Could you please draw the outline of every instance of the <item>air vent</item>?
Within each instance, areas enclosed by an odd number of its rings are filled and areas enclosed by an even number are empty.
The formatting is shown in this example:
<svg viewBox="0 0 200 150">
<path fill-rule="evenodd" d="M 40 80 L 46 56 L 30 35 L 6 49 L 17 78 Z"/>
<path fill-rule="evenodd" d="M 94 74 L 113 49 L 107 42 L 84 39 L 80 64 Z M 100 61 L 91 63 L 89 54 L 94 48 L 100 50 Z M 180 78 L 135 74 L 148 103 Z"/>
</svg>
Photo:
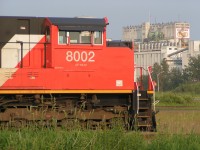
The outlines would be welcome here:
<svg viewBox="0 0 200 150">
<path fill-rule="evenodd" d="M 27 75 L 28 78 L 33 79 L 38 78 L 39 77 L 39 73 L 37 72 L 28 72 Z"/>
<path fill-rule="evenodd" d="M 12 79 L 16 77 L 16 73 L 14 72 L 5 72 L 4 77 L 10 79 Z"/>
</svg>

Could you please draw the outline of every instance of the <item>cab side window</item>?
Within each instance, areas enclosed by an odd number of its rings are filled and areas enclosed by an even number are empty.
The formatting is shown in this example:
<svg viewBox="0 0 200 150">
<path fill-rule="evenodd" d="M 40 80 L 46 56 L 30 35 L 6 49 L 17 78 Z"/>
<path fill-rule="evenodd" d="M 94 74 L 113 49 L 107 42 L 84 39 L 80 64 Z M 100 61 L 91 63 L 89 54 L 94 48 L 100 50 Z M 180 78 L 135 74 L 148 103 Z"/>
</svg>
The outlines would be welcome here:
<svg viewBox="0 0 200 150">
<path fill-rule="evenodd" d="M 45 31 L 46 37 L 46 42 L 50 42 L 50 31 L 49 27 L 47 28 L 46 29 L 46 33 Z"/>
<path fill-rule="evenodd" d="M 83 31 L 83 33 L 82 31 L 80 35 L 81 37 L 81 43 L 84 44 L 91 44 L 91 32 L 87 31 Z"/>
<path fill-rule="evenodd" d="M 58 43 L 61 44 L 93 44 L 91 43 L 96 44 L 102 44 L 102 32 L 100 31 L 79 31 L 81 32 L 77 31 L 59 31 L 59 39 Z"/>
<path fill-rule="evenodd" d="M 95 31 L 94 34 L 94 44 L 102 44 L 102 32 L 98 31 Z"/>
<path fill-rule="evenodd" d="M 80 32 L 68 32 L 69 34 L 70 44 L 73 44 L 80 43 L 80 35 L 79 37 Z"/>
<path fill-rule="evenodd" d="M 59 31 L 59 44 L 66 44 L 67 40 L 66 32 L 64 31 Z"/>
</svg>

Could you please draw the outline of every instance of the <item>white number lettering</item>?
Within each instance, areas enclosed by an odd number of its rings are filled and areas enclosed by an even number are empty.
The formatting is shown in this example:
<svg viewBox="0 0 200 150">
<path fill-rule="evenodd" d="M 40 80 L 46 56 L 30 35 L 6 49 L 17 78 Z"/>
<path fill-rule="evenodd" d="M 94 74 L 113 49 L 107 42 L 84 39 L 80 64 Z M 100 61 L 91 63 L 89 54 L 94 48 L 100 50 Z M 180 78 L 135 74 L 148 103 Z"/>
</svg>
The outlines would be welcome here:
<svg viewBox="0 0 200 150">
<path fill-rule="evenodd" d="M 67 51 L 66 54 L 66 60 L 69 62 L 75 61 L 76 62 L 80 62 L 78 61 L 85 62 L 95 62 L 95 55 L 94 51 L 87 52 L 85 51 L 80 52 L 78 51 L 73 52 L 71 51 Z"/>
<path fill-rule="evenodd" d="M 80 60 L 80 52 L 79 51 L 75 51 L 74 54 L 74 60 L 75 62 L 79 62 Z"/>
<path fill-rule="evenodd" d="M 95 57 L 95 53 L 92 51 L 91 50 L 88 54 L 89 57 L 88 62 L 95 62 L 94 57 Z"/>
<path fill-rule="evenodd" d="M 66 56 L 66 60 L 69 62 L 73 61 L 73 56 L 71 51 L 67 51 Z"/>
<path fill-rule="evenodd" d="M 86 62 L 88 59 L 87 51 L 86 53 L 84 50 L 81 54 L 81 60 L 84 62 Z"/>
</svg>

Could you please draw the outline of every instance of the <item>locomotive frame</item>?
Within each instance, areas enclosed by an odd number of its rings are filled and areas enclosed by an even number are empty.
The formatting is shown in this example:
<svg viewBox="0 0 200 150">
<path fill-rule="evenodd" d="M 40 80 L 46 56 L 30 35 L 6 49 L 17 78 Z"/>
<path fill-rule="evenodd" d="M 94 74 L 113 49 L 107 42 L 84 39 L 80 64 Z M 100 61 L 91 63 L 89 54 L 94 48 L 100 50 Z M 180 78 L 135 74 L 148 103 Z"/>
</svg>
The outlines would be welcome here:
<svg viewBox="0 0 200 150">
<path fill-rule="evenodd" d="M 63 126 L 68 128 L 75 127 L 77 123 L 84 127 L 96 128 L 99 127 L 113 127 L 120 120 L 123 127 L 130 129 L 134 128 L 149 131 L 155 131 L 156 127 L 154 103 L 152 101 L 152 97 L 154 93 L 154 86 L 150 74 L 150 67 L 149 70 L 149 86 L 148 90 L 143 90 L 134 80 L 135 72 L 133 42 L 108 42 L 106 39 L 106 27 L 109 23 L 107 18 L 57 18 L 51 17 L 47 18 L 43 17 L 0 17 L 0 89 L 0 122 L 2 126 L 12 126 L 16 127 L 30 124 L 34 124 L 46 126 L 52 125 Z"/>
</svg>

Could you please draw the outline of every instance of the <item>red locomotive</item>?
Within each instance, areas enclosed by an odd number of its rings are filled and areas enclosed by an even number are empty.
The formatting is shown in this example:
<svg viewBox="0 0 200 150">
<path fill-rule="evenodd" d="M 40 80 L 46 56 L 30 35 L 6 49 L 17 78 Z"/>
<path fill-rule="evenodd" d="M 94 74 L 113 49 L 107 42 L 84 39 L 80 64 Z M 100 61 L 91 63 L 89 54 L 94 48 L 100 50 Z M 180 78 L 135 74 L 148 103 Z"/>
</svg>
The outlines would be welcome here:
<svg viewBox="0 0 200 150">
<path fill-rule="evenodd" d="M 81 126 L 87 126 L 89 123 L 94 129 L 98 126 L 113 126 L 113 122 L 117 120 L 122 120 L 123 126 L 128 127 L 136 126 L 140 129 L 149 130 L 154 130 L 156 126 L 155 117 L 152 108 L 152 88 L 147 91 L 139 91 L 134 80 L 134 52 L 132 42 L 106 42 L 106 26 L 109 24 L 107 18 L 55 18 L 51 17 L 47 18 L 41 17 L 0 17 L 0 121 L 1 125 L 19 126 L 30 122 L 43 125 L 52 124 L 56 121 L 56 125 L 69 127 L 75 125 L 78 121 Z"/>
</svg>

